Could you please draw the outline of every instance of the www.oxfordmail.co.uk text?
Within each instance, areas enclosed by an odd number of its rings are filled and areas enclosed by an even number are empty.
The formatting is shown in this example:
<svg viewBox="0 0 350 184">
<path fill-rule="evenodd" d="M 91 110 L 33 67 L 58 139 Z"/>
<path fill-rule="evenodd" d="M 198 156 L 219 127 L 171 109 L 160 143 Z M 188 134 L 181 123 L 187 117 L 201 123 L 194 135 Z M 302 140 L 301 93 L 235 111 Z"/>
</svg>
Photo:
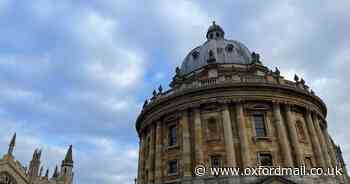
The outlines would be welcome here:
<svg viewBox="0 0 350 184">
<path fill-rule="evenodd" d="M 197 176 L 254 176 L 338 176 L 343 174 L 343 169 L 338 167 L 332 168 L 311 168 L 309 169 L 304 166 L 292 168 L 288 167 L 268 167 L 264 166 L 252 167 L 245 168 L 243 169 L 235 167 L 216 167 L 208 168 L 202 165 L 195 166 L 194 174 Z"/>
</svg>

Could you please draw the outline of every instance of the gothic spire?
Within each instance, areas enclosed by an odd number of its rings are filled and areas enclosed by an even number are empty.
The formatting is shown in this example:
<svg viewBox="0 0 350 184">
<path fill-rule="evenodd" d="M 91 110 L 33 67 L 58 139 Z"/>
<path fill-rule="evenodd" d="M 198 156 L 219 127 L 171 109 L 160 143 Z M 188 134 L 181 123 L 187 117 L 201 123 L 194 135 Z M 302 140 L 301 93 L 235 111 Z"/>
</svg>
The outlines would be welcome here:
<svg viewBox="0 0 350 184">
<path fill-rule="evenodd" d="M 58 170 L 58 166 L 56 165 L 54 172 L 52 177 L 55 178 L 57 178 L 59 175 Z"/>
<path fill-rule="evenodd" d="M 41 177 L 43 172 L 43 168 L 44 170 L 43 166 L 40 167 L 39 176 Z"/>
<path fill-rule="evenodd" d="M 65 157 L 65 158 L 62 162 L 62 166 L 73 166 L 73 158 L 72 149 L 72 145 L 70 145 Z"/>
<path fill-rule="evenodd" d="M 48 177 L 49 173 L 49 169 L 47 169 L 45 175 L 45 177 L 49 178 Z"/>
<path fill-rule="evenodd" d="M 16 133 L 15 133 L 12 138 L 9 145 L 8 152 L 9 155 L 13 155 L 14 147 L 15 147 L 16 137 Z"/>
</svg>

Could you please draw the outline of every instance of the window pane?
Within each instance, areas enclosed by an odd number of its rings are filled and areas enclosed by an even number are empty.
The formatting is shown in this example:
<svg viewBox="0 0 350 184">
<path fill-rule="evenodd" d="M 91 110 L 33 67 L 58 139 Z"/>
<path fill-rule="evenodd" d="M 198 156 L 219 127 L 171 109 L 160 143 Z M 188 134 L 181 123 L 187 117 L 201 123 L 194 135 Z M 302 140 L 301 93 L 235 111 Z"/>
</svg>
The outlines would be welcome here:
<svg viewBox="0 0 350 184">
<path fill-rule="evenodd" d="M 176 125 L 172 125 L 174 126 L 170 126 L 169 129 L 169 144 L 170 146 L 175 145 L 176 145 L 177 141 L 177 132 Z"/>
<path fill-rule="evenodd" d="M 212 156 L 211 159 L 211 163 L 212 167 L 216 168 L 220 167 L 221 163 L 220 165 L 220 159 L 221 161 L 220 156 Z"/>
<path fill-rule="evenodd" d="M 169 161 L 169 168 L 168 172 L 169 174 L 173 174 L 177 173 L 177 161 L 175 160 L 171 160 L 173 161 Z"/>
<path fill-rule="evenodd" d="M 257 115 L 253 115 L 254 123 L 255 124 L 256 136 L 266 136 L 266 131 L 265 126 L 264 115 L 256 114 Z"/>
<path fill-rule="evenodd" d="M 261 153 L 260 156 L 260 162 L 261 166 L 271 166 L 273 165 L 272 161 L 272 157 L 271 154 L 265 153 Z"/>
</svg>

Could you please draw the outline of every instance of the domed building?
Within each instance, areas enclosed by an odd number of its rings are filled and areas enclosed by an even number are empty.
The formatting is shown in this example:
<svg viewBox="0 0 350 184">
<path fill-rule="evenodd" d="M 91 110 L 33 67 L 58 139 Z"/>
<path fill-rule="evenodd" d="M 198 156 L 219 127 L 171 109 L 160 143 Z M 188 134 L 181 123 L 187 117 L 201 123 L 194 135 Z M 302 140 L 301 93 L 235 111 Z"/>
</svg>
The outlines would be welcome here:
<svg viewBox="0 0 350 184">
<path fill-rule="evenodd" d="M 176 72 L 170 84 L 170 89 L 164 92 L 161 86 L 153 92 L 153 97 L 146 101 L 141 112 L 136 121 L 136 127 L 140 140 L 137 184 L 161 184 L 165 183 L 174 184 L 240 183 L 249 184 L 262 183 L 285 184 L 348 183 L 348 177 L 345 164 L 341 152 L 340 147 L 336 145 L 328 134 L 327 109 L 323 101 L 311 90 L 304 80 L 296 75 L 294 81 L 286 80 L 277 68 L 273 71 L 262 64 L 259 54 L 250 51 L 241 42 L 225 39 L 225 31 L 214 22 L 209 28 L 206 35 L 207 40 L 204 44 L 191 50 L 184 60 L 180 68 L 176 68 Z M 279 167 L 298 168 L 305 167 L 308 171 L 312 168 L 342 168 L 342 175 L 331 176 L 217 176 L 207 173 L 202 176 L 196 175 L 195 169 L 201 165 L 210 168 L 228 167 L 242 169 L 259 167 Z"/>
</svg>

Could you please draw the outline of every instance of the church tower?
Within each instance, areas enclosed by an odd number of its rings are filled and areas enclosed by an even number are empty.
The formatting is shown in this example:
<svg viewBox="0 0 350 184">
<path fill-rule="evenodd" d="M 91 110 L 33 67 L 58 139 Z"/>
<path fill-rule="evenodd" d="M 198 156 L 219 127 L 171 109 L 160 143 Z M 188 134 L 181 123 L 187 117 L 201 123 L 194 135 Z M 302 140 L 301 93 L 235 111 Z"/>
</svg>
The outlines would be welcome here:
<svg viewBox="0 0 350 184">
<path fill-rule="evenodd" d="M 67 152 L 64 160 L 62 161 L 61 168 L 60 176 L 61 178 L 64 182 L 64 184 L 71 184 L 72 182 L 74 173 L 73 172 L 73 159 L 72 146 L 71 144 Z"/>
<path fill-rule="evenodd" d="M 37 178 L 38 178 L 39 174 L 40 164 L 40 160 L 42 152 L 41 150 L 37 149 L 36 148 L 33 154 L 32 161 L 31 159 L 30 164 L 28 174 L 30 182 L 30 183 L 34 183 Z"/>
</svg>

